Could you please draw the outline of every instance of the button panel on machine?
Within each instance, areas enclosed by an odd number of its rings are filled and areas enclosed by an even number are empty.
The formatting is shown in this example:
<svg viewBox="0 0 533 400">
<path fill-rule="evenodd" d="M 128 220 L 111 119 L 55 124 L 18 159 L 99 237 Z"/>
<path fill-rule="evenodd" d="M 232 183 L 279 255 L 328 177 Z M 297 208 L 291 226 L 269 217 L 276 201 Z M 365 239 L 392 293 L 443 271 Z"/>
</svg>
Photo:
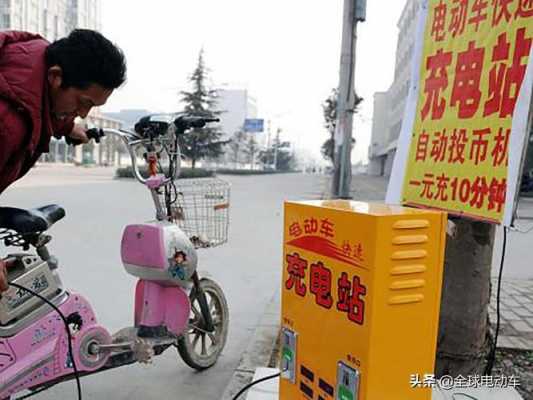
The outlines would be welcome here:
<svg viewBox="0 0 533 400">
<path fill-rule="evenodd" d="M 296 335 L 297 334 L 286 328 L 283 328 L 281 336 L 282 349 L 281 358 L 281 362 L 282 378 L 286 379 L 293 383 L 297 382 L 296 381 Z"/>
<path fill-rule="evenodd" d="M 359 378 L 359 372 L 340 361 L 338 364 L 337 379 L 336 400 L 358 400 Z"/>
</svg>

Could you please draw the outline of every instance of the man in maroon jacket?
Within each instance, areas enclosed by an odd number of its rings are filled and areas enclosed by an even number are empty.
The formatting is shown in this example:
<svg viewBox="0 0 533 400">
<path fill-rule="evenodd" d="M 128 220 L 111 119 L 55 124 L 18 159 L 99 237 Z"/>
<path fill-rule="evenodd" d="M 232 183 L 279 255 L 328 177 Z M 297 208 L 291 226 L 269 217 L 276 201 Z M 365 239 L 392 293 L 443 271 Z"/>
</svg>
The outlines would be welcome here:
<svg viewBox="0 0 533 400">
<path fill-rule="evenodd" d="M 48 152 L 52 135 L 58 138 L 65 136 L 82 143 L 89 141 L 83 129 L 73 123 L 77 116 L 85 118 L 93 106 L 102 106 L 114 90 L 123 84 L 126 78 L 126 63 L 122 51 L 98 32 L 80 29 L 73 31 L 70 35 L 51 44 L 39 36 L 31 33 L 10 31 L 0 32 L 0 194 L 4 191 L 9 185 L 26 174 L 42 154 Z M 0 258 L 0 292 L 7 289 L 5 264 Z"/>
</svg>

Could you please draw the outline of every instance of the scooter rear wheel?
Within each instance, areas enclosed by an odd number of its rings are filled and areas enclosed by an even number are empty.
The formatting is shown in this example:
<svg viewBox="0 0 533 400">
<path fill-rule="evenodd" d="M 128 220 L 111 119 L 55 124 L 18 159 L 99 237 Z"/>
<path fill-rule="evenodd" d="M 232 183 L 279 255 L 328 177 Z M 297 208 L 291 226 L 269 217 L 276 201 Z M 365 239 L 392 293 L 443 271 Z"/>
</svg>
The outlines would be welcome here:
<svg viewBox="0 0 533 400">
<path fill-rule="evenodd" d="M 178 352 L 185 363 L 192 368 L 198 370 L 203 370 L 209 368 L 215 364 L 223 349 L 226 343 L 229 321 L 229 312 L 226 300 L 222 289 L 211 279 L 204 278 L 200 280 L 200 286 L 206 295 L 208 307 L 210 312 L 214 327 L 214 332 L 208 332 L 203 328 L 204 324 L 200 305 L 198 299 L 198 293 L 196 289 L 192 290 L 190 296 L 191 308 L 191 312 L 187 329 L 179 339 L 177 345 Z"/>
</svg>

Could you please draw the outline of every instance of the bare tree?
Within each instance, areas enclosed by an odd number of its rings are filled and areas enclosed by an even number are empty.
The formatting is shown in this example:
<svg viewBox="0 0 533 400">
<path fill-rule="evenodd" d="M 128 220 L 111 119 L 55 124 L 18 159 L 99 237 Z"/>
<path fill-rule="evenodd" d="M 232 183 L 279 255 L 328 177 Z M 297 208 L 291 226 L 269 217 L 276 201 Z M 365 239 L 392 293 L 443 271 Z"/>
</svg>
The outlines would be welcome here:
<svg viewBox="0 0 533 400">
<path fill-rule="evenodd" d="M 256 153 L 257 155 L 258 149 L 257 142 L 253 134 L 254 133 L 249 133 L 248 135 L 247 133 L 247 138 L 245 141 L 244 152 L 247 157 L 247 162 L 251 164 L 251 169 L 254 169 L 255 159 Z"/>
<path fill-rule="evenodd" d="M 242 161 L 241 156 L 243 152 L 246 145 L 246 134 L 243 129 L 236 131 L 230 140 L 229 145 L 229 149 L 230 161 L 235 162 L 235 168 L 238 168 Z"/>
</svg>

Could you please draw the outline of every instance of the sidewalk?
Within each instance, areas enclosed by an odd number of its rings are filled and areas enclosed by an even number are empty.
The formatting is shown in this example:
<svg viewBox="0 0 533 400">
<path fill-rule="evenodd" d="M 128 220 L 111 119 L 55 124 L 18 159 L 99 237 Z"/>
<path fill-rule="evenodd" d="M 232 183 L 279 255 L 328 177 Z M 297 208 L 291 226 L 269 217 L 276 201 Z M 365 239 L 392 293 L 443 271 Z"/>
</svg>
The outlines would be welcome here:
<svg viewBox="0 0 533 400">
<path fill-rule="evenodd" d="M 241 360 L 223 394 L 220 400 L 230 400 L 245 386 L 251 382 L 258 367 L 268 367 L 272 358 L 280 331 L 280 292 L 276 291 L 266 308 L 254 332 L 252 339 L 250 343 L 242 355 Z M 246 394 L 243 394 L 239 399 L 246 399 Z"/>
<path fill-rule="evenodd" d="M 496 388 L 490 389 L 486 388 L 472 389 L 459 389 L 443 390 L 436 387 L 433 391 L 432 400 L 458 400 L 459 396 L 463 399 L 503 400 L 521 400 L 522 398 L 514 388 L 510 388 L 500 389 Z M 277 400 L 279 397 L 279 378 L 268 380 L 258 384 L 250 389 L 245 399 L 248 400 Z M 272 375 L 280 371 L 275 368 L 258 368 L 253 379 L 256 380 Z"/>
<path fill-rule="evenodd" d="M 498 342 L 498 347 L 503 348 L 529 350 L 533 350 L 533 280 L 520 280 L 504 279 L 502 282 L 500 307 L 500 332 Z M 496 305 L 497 279 L 493 279 L 491 302 L 489 309 L 490 320 L 492 324 L 496 324 Z"/>
</svg>

